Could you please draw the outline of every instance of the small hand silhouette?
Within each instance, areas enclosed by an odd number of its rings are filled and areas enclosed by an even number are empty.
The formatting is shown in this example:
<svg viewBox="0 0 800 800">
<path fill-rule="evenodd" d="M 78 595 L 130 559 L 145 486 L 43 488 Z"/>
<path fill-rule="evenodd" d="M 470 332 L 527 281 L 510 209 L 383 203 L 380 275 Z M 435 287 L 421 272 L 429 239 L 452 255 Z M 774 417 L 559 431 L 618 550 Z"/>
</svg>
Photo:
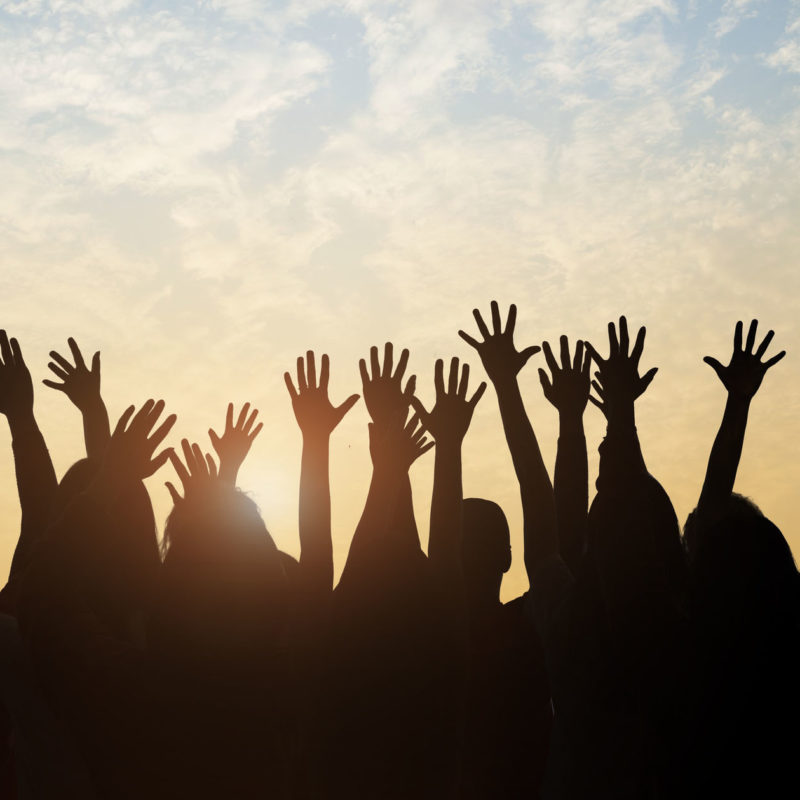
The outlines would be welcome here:
<svg viewBox="0 0 800 800">
<path fill-rule="evenodd" d="M 713 368 L 730 395 L 749 401 L 757 392 L 768 369 L 782 359 L 787 352 L 782 351 L 765 362 L 761 361 L 774 335 L 774 331 L 770 330 L 764 338 L 757 350 L 753 352 L 757 331 L 758 321 L 754 319 L 750 325 L 745 345 L 742 349 L 743 322 L 738 321 L 735 328 L 733 352 L 729 364 L 725 367 L 716 359 L 708 355 L 702 360 Z"/>
<path fill-rule="evenodd" d="M 0 330 L 0 412 L 6 415 L 10 419 L 32 413 L 33 407 L 33 387 L 30 373 L 24 361 L 18 341 L 14 338 L 9 339 L 5 330 Z"/>
<path fill-rule="evenodd" d="M 427 440 L 425 427 L 421 425 L 419 417 L 414 413 L 405 425 L 399 416 L 395 424 L 390 424 L 382 428 L 373 423 L 369 423 L 369 444 L 373 465 L 377 468 L 384 467 L 393 467 L 404 472 L 408 471 L 410 467 L 419 457 L 433 448 L 435 442 Z"/>
<path fill-rule="evenodd" d="M 584 345 L 582 341 L 578 341 L 575 348 L 574 362 L 570 363 L 569 345 L 567 336 L 561 335 L 560 342 L 561 368 L 557 363 L 548 342 L 543 342 L 543 350 L 547 364 L 551 372 L 550 380 L 543 368 L 538 370 L 540 381 L 546 398 L 562 414 L 582 415 L 588 401 L 590 392 L 590 373 L 591 357 L 587 350 L 584 354 Z"/>
<path fill-rule="evenodd" d="M 175 506 L 194 495 L 201 497 L 218 478 L 217 468 L 211 454 L 204 454 L 198 444 L 191 444 L 185 438 L 181 442 L 185 465 L 173 449 L 169 451 L 169 458 L 183 486 L 184 496 L 182 497 L 171 482 L 167 481 L 165 485 L 168 490 Z"/>
<path fill-rule="evenodd" d="M 248 415 L 251 403 L 245 403 L 240 412 L 234 426 L 233 418 L 234 408 L 233 403 L 229 403 L 227 409 L 225 427 L 221 437 L 213 429 L 209 429 L 208 433 L 213 447 L 216 452 L 220 462 L 220 479 L 231 485 L 235 485 L 239 469 L 247 456 L 254 440 L 263 427 L 263 422 L 253 427 L 259 410 L 255 409 Z"/>
<path fill-rule="evenodd" d="M 514 304 L 510 306 L 505 329 L 501 329 L 501 320 L 498 303 L 493 300 L 490 305 L 492 318 L 493 331 L 490 333 L 478 309 L 474 309 L 473 313 L 480 332 L 484 340 L 480 342 L 462 330 L 458 330 L 458 335 L 478 352 L 487 375 L 495 384 L 515 377 L 531 357 L 541 349 L 538 345 L 527 347 L 518 352 L 513 341 L 517 310 Z"/>
<path fill-rule="evenodd" d="M 169 415 L 157 429 L 152 431 L 165 407 L 164 401 L 160 400 L 156 402 L 151 399 L 146 401 L 134 416 L 135 406 L 129 406 L 121 416 L 109 441 L 103 465 L 103 472 L 113 479 L 141 480 L 154 474 L 168 459 L 171 450 L 167 449 L 154 456 L 154 452 L 170 431 L 177 418 L 174 414 Z"/>
<path fill-rule="evenodd" d="M 333 406 L 328 397 L 329 369 L 329 359 L 326 353 L 322 355 L 319 383 L 317 383 L 315 356 L 314 352 L 309 350 L 306 354 L 306 362 L 299 356 L 297 360 L 297 389 L 295 387 L 289 372 L 284 373 L 284 379 L 290 395 L 295 416 L 303 435 L 318 436 L 329 436 L 345 415 L 359 399 L 359 394 L 350 395 L 340 406 Z"/>
<path fill-rule="evenodd" d="M 100 351 L 93 353 L 91 369 L 87 368 L 81 352 L 75 340 L 70 337 L 67 341 L 73 357 L 75 364 L 71 364 L 67 359 L 55 351 L 49 352 L 53 362 L 48 363 L 48 368 L 64 382 L 58 383 L 48 379 L 42 380 L 44 384 L 53 389 L 64 392 L 76 407 L 82 411 L 100 398 Z"/>
<path fill-rule="evenodd" d="M 394 373 L 392 373 L 393 363 L 393 343 L 385 343 L 383 369 L 381 369 L 378 356 L 378 349 L 374 346 L 370 348 L 371 375 L 367 372 L 367 366 L 364 359 L 359 360 L 359 368 L 362 380 L 364 400 L 368 411 L 374 423 L 382 427 L 391 424 L 402 413 L 402 422 L 405 421 L 415 388 L 416 376 L 411 374 L 403 390 L 402 379 L 408 363 L 409 353 L 408 349 L 403 350 Z"/>
<path fill-rule="evenodd" d="M 417 397 L 412 397 L 411 402 L 422 423 L 434 438 L 438 446 L 445 444 L 460 445 L 469 427 L 475 407 L 485 391 L 487 384 L 482 382 L 471 398 L 467 398 L 469 378 L 469 365 L 464 364 L 461 370 L 461 375 L 459 381 L 459 358 L 451 358 L 447 391 L 445 389 L 443 371 L 444 367 L 443 360 L 438 359 L 435 364 L 435 376 L 434 381 L 436 393 L 435 405 L 429 413 Z"/>
<path fill-rule="evenodd" d="M 654 367 L 640 377 L 638 367 L 644 345 L 646 329 L 643 325 L 639 330 L 633 348 L 629 354 L 629 338 L 626 318 L 622 316 L 619 321 L 619 339 L 613 322 L 608 323 L 609 345 L 609 357 L 603 360 L 589 342 L 585 342 L 586 349 L 599 369 L 591 385 L 598 394 L 600 400 L 590 395 L 589 400 L 602 410 L 607 419 L 611 408 L 615 405 L 634 402 L 649 386 L 658 370 Z"/>
</svg>

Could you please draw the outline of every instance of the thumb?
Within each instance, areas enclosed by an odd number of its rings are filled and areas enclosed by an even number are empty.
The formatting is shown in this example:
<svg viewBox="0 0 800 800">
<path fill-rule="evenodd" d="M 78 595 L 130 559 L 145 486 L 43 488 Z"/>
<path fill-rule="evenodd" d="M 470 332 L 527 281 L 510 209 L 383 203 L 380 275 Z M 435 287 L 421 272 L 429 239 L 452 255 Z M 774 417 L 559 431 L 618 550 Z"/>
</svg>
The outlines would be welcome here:
<svg viewBox="0 0 800 800">
<path fill-rule="evenodd" d="M 522 350 L 520 354 L 524 366 L 530 358 L 541 350 L 541 346 L 529 346 Z"/>
<path fill-rule="evenodd" d="M 99 376 L 100 372 L 100 351 L 98 351 L 93 354 L 91 365 L 91 373 Z"/>
<path fill-rule="evenodd" d="M 360 398 L 360 394 L 353 394 L 344 401 L 340 406 L 336 408 L 338 420 L 341 420 L 356 403 Z"/>
<path fill-rule="evenodd" d="M 722 380 L 724 369 L 723 365 L 715 358 L 709 356 L 703 358 L 704 362 L 713 368 L 718 377 Z"/>
<path fill-rule="evenodd" d="M 650 384 L 659 369 L 655 367 L 651 369 L 641 378 L 640 385 L 641 390 L 640 393 L 644 392 Z"/>
</svg>

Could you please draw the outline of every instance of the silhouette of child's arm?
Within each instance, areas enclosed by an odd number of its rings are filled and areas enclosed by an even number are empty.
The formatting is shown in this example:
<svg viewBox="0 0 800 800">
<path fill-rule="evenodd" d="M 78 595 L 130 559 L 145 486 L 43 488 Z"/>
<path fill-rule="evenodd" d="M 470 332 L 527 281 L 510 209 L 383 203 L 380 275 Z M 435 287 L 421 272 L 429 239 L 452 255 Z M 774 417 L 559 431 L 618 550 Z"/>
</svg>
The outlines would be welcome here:
<svg viewBox="0 0 800 800">
<path fill-rule="evenodd" d="M 434 443 L 428 441 L 415 413 L 406 424 L 402 419 L 405 412 L 400 411 L 394 421 L 385 420 L 381 428 L 375 423 L 369 423 L 370 452 L 373 464 L 373 472 L 365 507 L 352 540 L 340 585 L 363 587 L 367 584 L 378 585 L 391 574 L 398 574 L 417 557 L 422 557 L 413 512 L 408 474 L 410 467 L 417 458 L 432 448 Z"/>
<path fill-rule="evenodd" d="M 785 350 L 765 361 L 761 361 L 775 333 L 770 330 L 754 352 L 754 348 L 757 332 L 757 320 L 752 320 L 744 347 L 742 343 L 743 325 L 741 321 L 736 323 L 733 351 L 729 364 L 725 367 L 713 357 L 707 356 L 702 360 L 712 367 L 727 390 L 727 400 L 721 424 L 710 453 L 706 474 L 698 505 L 698 514 L 706 525 L 718 515 L 732 493 L 743 446 L 750 404 L 759 388 L 767 370 L 785 356 Z"/>
<path fill-rule="evenodd" d="M 582 342 L 576 344 L 574 360 L 570 359 L 568 340 L 566 336 L 560 336 L 561 367 L 557 362 L 548 343 L 543 342 L 543 350 L 551 375 L 549 379 L 544 369 L 539 369 L 540 381 L 546 398 L 559 411 L 559 435 L 554 478 L 554 492 L 558 530 L 559 551 L 574 575 L 586 547 L 586 531 L 588 511 L 588 463 L 583 421 L 583 415 L 589 397 L 591 359 Z"/>
<path fill-rule="evenodd" d="M 233 403 L 228 403 L 225 427 L 221 436 L 211 429 L 207 432 L 220 461 L 219 476 L 220 481 L 230 486 L 236 486 L 239 469 L 247 456 L 254 440 L 263 427 L 263 423 L 255 424 L 259 409 L 254 409 L 248 414 L 250 410 L 250 402 L 244 404 L 239 413 L 235 425 L 233 420 L 234 412 Z"/>
<path fill-rule="evenodd" d="M 374 568 L 376 564 L 392 558 L 405 560 L 421 554 L 413 507 L 408 470 L 413 459 L 404 464 L 405 459 L 380 458 L 381 443 L 397 438 L 408 426 L 404 426 L 416 380 L 414 374 L 409 377 L 404 388 L 402 383 L 410 352 L 404 348 L 395 369 L 392 343 L 385 343 L 383 364 L 380 363 L 377 346 L 370 347 L 370 366 L 363 358 L 359 362 L 365 404 L 372 420 L 369 427 L 370 451 L 373 458 L 373 474 L 364 513 L 355 531 L 341 581 L 347 583 L 355 576 L 361 579 Z M 387 497 L 392 500 L 387 506 Z"/>
<path fill-rule="evenodd" d="M 331 591 L 333 586 L 333 561 L 331 527 L 331 505 L 329 475 L 329 448 L 330 436 L 337 425 L 359 398 L 357 394 L 351 395 L 338 407 L 333 406 L 328 398 L 329 360 L 327 355 L 322 356 L 318 383 L 314 351 L 307 351 L 305 363 L 302 357 L 297 358 L 297 387 L 293 384 L 290 373 L 283 374 L 290 395 L 295 416 L 303 436 L 299 506 L 299 531 L 301 547 L 300 564 L 301 577 L 308 587 L 326 593 Z"/>
<path fill-rule="evenodd" d="M 505 433 L 519 483 L 524 517 L 525 563 L 528 576 L 531 581 L 539 564 L 558 549 L 555 504 L 551 482 L 542 458 L 538 443 L 524 406 L 516 376 L 530 357 L 541 349 L 536 345 L 518 352 L 512 341 L 516 318 L 516 305 L 511 305 L 505 329 L 502 329 L 498 304 L 492 300 L 491 307 L 493 330 L 491 334 L 478 310 L 472 311 L 484 341 L 479 341 L 459 330 L 460 337 L 477 350 L 496 391 Z"/>
<path fill-rule="evenodd" d="M 71 364 L 68 360 L 55 351 L 50 352 L 51 361 L 47 366 L 63 383 L 58 383 L 51 380 L 43 380 L 44 385 L 64 393 L 80 411 L 82 416 L 87 457 L 102 460 L 110 435 L 110 430 L 108 413 L 100 392 L 100 352 L 95 352 L 92 358 L 91 369 L 87 368 L 81 352 L 74 339 L 70 337 L 68 342 L 75 364 Z"/>
<path fill-rule="evenodd" d="M 624 492 L 630 485 L 631 480 L 648 475 L 636 429 L 634 405 L 637 398 L 643 394 L 657 373 L 657 368 L 652 368 L 643 375 L 639 376 L 639 362 L 643 350 L 646 333 L 645 326 L 639 329 L 633 348 L 629 351 L 629 338 L 626 318 L 622 316 L 619 322 L 619 338 L 613 321 L 608 324 L 609 342 L 609 357 L 603 360 L 588 341 L 584 345 L 599 369 L 591 384 L 600 398 L 588 397 L 603 413 L 607 421 L 607 435 L 600 447 L 601 459 L 597 488 L 607 487 Z"/>
<path fill-rule="evenodd" d="M 429 413 L 415 396 L 412 403 L 424 426 L 435 439 L 436 446 L 428 557 L 433 569 L 456 590 L 460 590 L 462 583 L 462 508 L 463 500 L 462 477 L 462 443 L 470 424 L 475 407 L 486 389 L 486 383 L 481 383 L 472 397 L 468 398 L 469 365 L 464 364 L 459 379 L 459 359 L 452 358 L 450 367 L 447 390 L 445 390 L 442 359 L 435 362 L 435 382 L 436 399 L 434 408 Z"/>
<path fill-rule="evenodd" d="M 21 509 L 21 521 L 20 534 L 11 565 L 10 580 L 20 574 L 27 564 L 35 544 L 45 531 L 57 485 L 56 475 L 43 437 L 36 421 L 33 408 L 34 398 L 32 381 L 16 338 L 9 339 L 5 331 L 0 329 L 0 412 L 6 415 L 11 433 L 17 483 Z"/>
</svg>

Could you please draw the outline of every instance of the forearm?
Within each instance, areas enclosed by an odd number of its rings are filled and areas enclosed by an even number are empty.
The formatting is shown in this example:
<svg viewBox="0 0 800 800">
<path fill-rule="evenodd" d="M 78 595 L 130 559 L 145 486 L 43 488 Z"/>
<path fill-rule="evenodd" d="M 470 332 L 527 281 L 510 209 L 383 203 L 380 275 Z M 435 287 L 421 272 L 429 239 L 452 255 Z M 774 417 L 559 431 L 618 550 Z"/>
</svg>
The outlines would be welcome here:
<svg viewBox="0 0 800 800">
<path fill-rule="evenodd" d="M 434 483 L 431 508 L 428 556 L 432 566 L 443 574 L 457 578 L 461 575 L 461 529 L 463 494 L 462 481 L 462 458 L 460 445 L 452 445 L 437 442 L 435 452 Z"/>
<path fill-rule="evenodd" d="M 706 473 L 697 509 L 704 515 L 713 514 L 726 502 L 733 490 L 743 446 L 749 410 L 749 400 L 744 400 L 728 395 L 722 421 L 711 450 Z"/>
<path fill-rule="evenodd" d="M 554 479 L 554 494 L 556 510 L 559 551 L 572 572 L 576 574 L 578 564 L 584 552 L 588 511 L 588 461 L 582 414 L 560 413 L 558 443 Z"/>
<path fill-rule="evenodd" d="M 331 591 L 333 583 L 333 561 L 331 527 L 331 504 L 329 478 L 329 437 L 304 436 L 301 467 L 299 506 L 300 566 L 306 581 L 323 591 Z"/>
<path fill-rule="evenodd" d="M 21 530 L 11 567 L 12 576 L 24 568 L 35 542 L 43 536 L 48 522 L 57 486 L 57 479 L 45 441 L 32 413 L 27 415 L 9 418 L 15 464 L 16 477 L 21 509 Z"/>
<path fill-rule="evenodd" d="M 110 427 L 108 413 L 104 402 L 99 395 L 92 403 L 81 409 L 83 422 L 84 438 L 87 457 L 98 461 L 102 460 L 110 438 Z"/>
<path fill-rule="evenodd" d="M 648 474 L 646 465 L 642 453 L 635 422 L 634 403 L 631 401 L 610 407 L 606 435 L 599 449 L 600 460 L 598 491 L 625 492 L 630 480 Z"/>
<path fill-rule="evenodd" d="M 520 487 L 524 518 L 525 562 L 530 579 L 539 563 L 549 555 L 557 551 L 556 511 L 552 485 L 544 463 L 538 443 L 524 406 L 517 382 L 515 378 L 509 382 L 495 384 L 505 434 Z"/>
</svg>

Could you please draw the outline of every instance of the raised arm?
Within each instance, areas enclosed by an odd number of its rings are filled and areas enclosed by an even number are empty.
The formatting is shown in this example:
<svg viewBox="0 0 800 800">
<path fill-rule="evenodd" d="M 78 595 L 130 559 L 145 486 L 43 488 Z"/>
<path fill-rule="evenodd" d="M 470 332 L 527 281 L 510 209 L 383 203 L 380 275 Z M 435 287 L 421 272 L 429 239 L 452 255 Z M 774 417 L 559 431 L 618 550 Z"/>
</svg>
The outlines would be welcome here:
<svg viewBox="0 0 800 800">
<path fill-rule="evenodd" d="M 559 434 L 554 479 L 554 491 L 558 529 L 559 551 L 570 569 L 575 575 L 586 546 L 586 528 L 588 512 L 588 463 L 583 421 L 583 415 L 589 398 L 591 357 L 584 350 L 583 341 L 577 341 L 574 358 L 571 362 L 568 337 L 560 336 L 560 367 L 548 342 L 543 342 L 543 350 L 551 377 L 540 367 L 539 378 L 546 398 L 559 412 Z"/>
<path fill-rule="evenodd" d="M 331 592 L 333 585 L 333 561 L 331 527 L 331 505 L 329 475 L 329 450 L 330 436 L 343 417 L 359 399 L 359 394 L 350 395 L 340 406 L 334 406 L 328 398 L 329 360 L 327 355 L 322 355 L 319 378 L 317 382 L 315 355 L 312 351 L 307 351 L 305 363 L 302 357 L 297 358 L 297 388 L 288 372 L 283 375 L 290 395 L 295 416 L 303 438 L 299 501 L 299 531 L 301 548 L 300 563 L 301 577 L 308 586 L 323 592 Z"/>
<path fill-rule="evenodd" d="M 601 358 L 593 346 L 585 341 L 585 346 L 599 370 L 591 384 L 599 396 L 589 398 L 603 413 L 607 421 L 607 436 L 600 448 L 601 459 L 598 489 L 604 486 L 622 490 L 632 477 L 648 475 L 641 449 L 635 423 L 635 402 L 646 390 L 657 372 L 657 368 L 652 368 L 643 375 L 639 375 L 639 362 L 643 351 L 646 332 L 645 326 L 639 329 L 633 348 L 631 350 L 626 318 L 622 316 L 619 321 L 619 336 L 613 322 L 608 323 L 609 353 L 607 358 Z"/>
<path fill-rule="evenodd" d="M 0 410 L 7 418 L 12 438 L 17 483 L 21 509 L 21 523 L 20 534 L 11 565 L 10 579 L 18 576 L 27 564 L 36 541 L 44 535 L 57 485 L 56 475 L 43 437 L 34 416 L 32 380 L 16 338 L 9 339 L 5 331 L 0 329 Z"/>
<path fill-rule="evenodd" d="M 486 383 L 481 383 L 472 397 L 468 399 L 469 366 L 464 363 L 459 379 L 459 359 L 452 358 L 450 365 L 447 389 L 445 390 L 442 359 L 436 361 L 434 378 L 436 397 L 434 408 L 429 413 L 415 396 L 412 403 L 425 428 L 433 435 L 436 445 L 433 492 L 431 510 L 428 558 L 433 569 L 457 591 L 462 587 L 462 512 L 463 499 L 462 478 L 462 443 L 470 424 L 475 407 L 486 389 Z"/>
<path fill-rule="evenodd" d="M 210 428 L 208 432 L 212 445 L 218 456 L 220 461 L 219 477 L 222 482 L 230 486 L 236 486 L 239 470 L 249 452 L 253 442 L 263 427 L 263 423 L 254 424 L 259 412 L 254 408 L 250 414 L 250 403 L 245 403 L 239 413 L 235 425 L 233 420 L 234 412 L 233 403 L 228 403 L 225 427 L 221 436 Z"/>
<path fill-rule="evenodd" d="M 407 427 L 405 423 L 416 379 L 412 374 L 403 387 L 403 380 L 409 357 L 409 350 L 403 349 L 396 367 L 394 363 L 393 344 L 385 343 L 383 364 L 380 363 L 377 346 L 370 349 L 370 367 L 363 358 L 359 362 L 365 404 L 372 419 L 369 429 L 370 451 L 373 458 L 373 472 L 365 508 L 352 540 L 342 577 L 341 585 L 377 577 L 378 566 L 421 555 L 414 515 L 408 469 L 419 453 L 409 460 L 400 455 L 391 459 L 388 443 L 394 441 Z M 391 503 L 387 505 L 387 497 L 391 497 Z"/>
<path fill-rule="evenodd" d="M 708 524 L 720 514 L 732 492 L 742 451 L 750 404 L 758 390 L 768 369 L 785 356 L 785 350 L 762 362 L 774 334 L 771 329 L 755 351 L 758 321 L 752 319 L 744 346 L 742 346 L 743 323 L 737 321 L 734 337 L 733 351 L 728 365 L 724 366 L 715 358 L 707 355 L 703 360 L 712 367 L 727 391 L 726 403 L 720 427 L 712 447 L 697 510 L 700 522 Z"/>
<path fill-rule="evenodd" d="M 477 340 L 463 331 L 459 331 L 460 337 L 477 350 L 486 371 L 496 390 L 504 431 L 520 487 L 524 519 L 525 564 L 529 580 L 532 580 L 537 567 L 549 556 L 557 552 L 558 547 L 555 505 L 552 485 L 541 455 L 538 443 L 524 406 L 517 380 L 518 373 L 527 362 L 540 348 L 534 345 L 517 352 L 513 339 L 517 311 L 515 305 L 511 304 L 505 329 L 501 328 L 501 319 L 497 302 L 491 301 L 492 329 L 490 333 L 479 311 L 475 309 L 473 313 L 483 341 Z"/>
<path fill-rule="evenodd" d="M 47 379 L 42 382 L 47 386 L 64 393 L 80 411 L 82 415 L 86 453 L 89 458 L 101 460 L 110 437 L 110 430 L 108 413 L 100 392 L 100 352 L 95 352 L 92 358 L 91 369 L 87 367 L 81 352 L 75 340 L 70 337 L 68 342 L 75 364 L 71 364 L 68 360 L 55 351 L 50 352 L 51 361 L 47 366 L 63 383 L 59 383 Z"/>
</svg>

